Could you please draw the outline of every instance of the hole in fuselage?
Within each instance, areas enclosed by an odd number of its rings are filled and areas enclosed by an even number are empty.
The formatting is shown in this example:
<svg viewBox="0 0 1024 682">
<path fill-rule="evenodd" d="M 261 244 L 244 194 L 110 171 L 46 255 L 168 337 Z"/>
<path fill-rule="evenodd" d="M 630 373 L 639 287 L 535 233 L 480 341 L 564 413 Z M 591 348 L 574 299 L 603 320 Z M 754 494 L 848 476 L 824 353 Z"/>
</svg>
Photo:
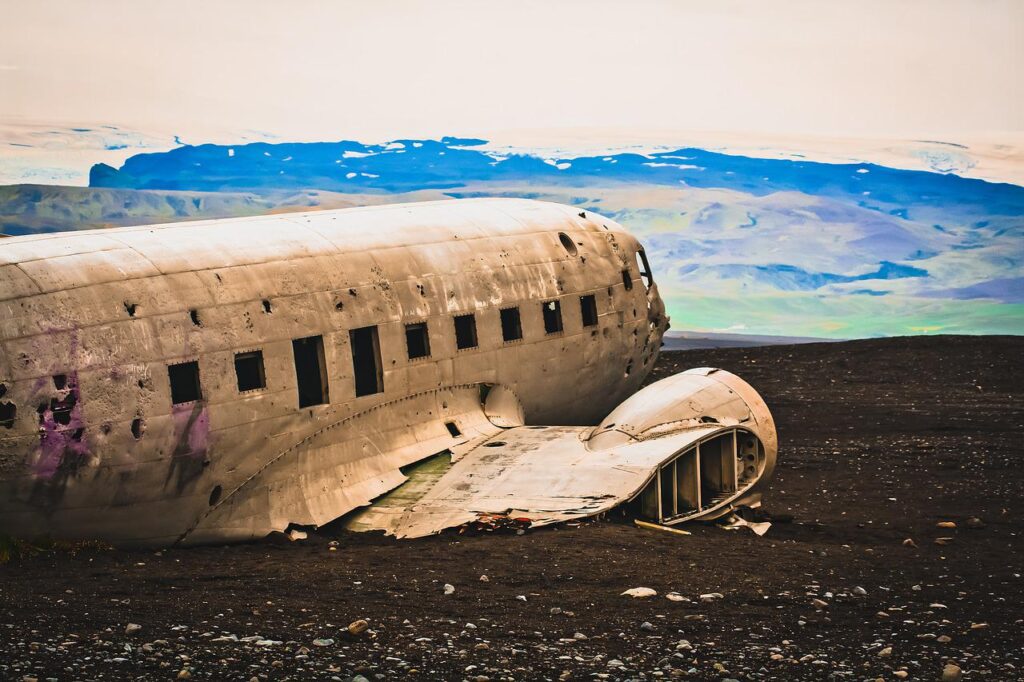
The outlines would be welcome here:
<svg viewBox="0 0 1024 682">
<path fill-rule="evenodd" d="M 222 486 L 218 485 L 212 489 L 209 498 L 209 505 L 212 506 L 216 504 L 220 500 L 222 493 Z"/>
<path fill-rule="evenodd" d="M 17 406 L 11 402 L 0 402 L 0 426 L 9 429 L 13 428 L 17 415 Z"/>
<path fill-rule="evenodd" d="M 131 432 L 134 438 L 137 440 L 141 438 L 145 431 L 145 421 L 140 417 L 136 417 L 131 423 Z"/>
<path fill-rule="evenodd" d="M 350 344 L 352 355 L 355 389 L 356 397 L 383 392 L 384 388 L 378 331 L 376 326 L 350 330 Z"/>
<path fill-rule="evenodd" d="M 563 247 L 569 255 L 576 256 L 578 252 L 577 246 L 569 236 L 565 233 L 560 232 L 558 235 L 560 241 Z"/>
<path fill-rule="evenodd" d="M 446 422 L 445 426 L 452 437 L 461 437 L 462 433 L 454 422 Z"/>
<path fill-rule="evenodd" d="M 329 403 L 329 384 L 326 369 L 326 361 L 322 336 L 319 335 L 292 340 L 298 395 L 298 405 L 300 409 L 315 405 Z"/>
</svg>

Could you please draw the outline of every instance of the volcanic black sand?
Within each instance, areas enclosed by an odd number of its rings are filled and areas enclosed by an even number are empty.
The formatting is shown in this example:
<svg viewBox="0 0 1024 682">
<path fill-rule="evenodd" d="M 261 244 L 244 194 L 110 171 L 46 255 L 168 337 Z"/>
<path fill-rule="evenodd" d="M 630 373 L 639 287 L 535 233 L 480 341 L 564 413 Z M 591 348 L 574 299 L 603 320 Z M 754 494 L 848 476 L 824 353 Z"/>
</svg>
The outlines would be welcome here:
<svg viewBox="0 0 1024 682">
<path fill-rule="evenodd" d="M 657 377 L 693 366 L 719 366 L 738 373 L 762 392 L 777 419 L 781 445 L 777 472 L 764 506 L 777 520 L 764 538 L 711 525 L 690 525 L 693 536 L 679 537 L 610 519 L 516 534 L 447 535 L 408 542 L 327 531 L 304 542 L 152 551 L 51 547 L 0 565 L 0 676 L 10 679 L 352 679 L 540 679 L 689 677 L 695 679 L 940 679 L 948 662 L 962 669 L 963 679 L 1024 680 L 1024 546 L 1021 495 L 1024 488 L 1024 337 L 936 337 L 666 353 L 657 365 Z M 655 597 L 637 600 L 619 593 L 641 585 L 658 591 Z M 370 630 L 352 637 L 345 628 L 356 619 L 367 619 Z M 689 601 L 669 601 L 671 591 Z"/>
</svg>

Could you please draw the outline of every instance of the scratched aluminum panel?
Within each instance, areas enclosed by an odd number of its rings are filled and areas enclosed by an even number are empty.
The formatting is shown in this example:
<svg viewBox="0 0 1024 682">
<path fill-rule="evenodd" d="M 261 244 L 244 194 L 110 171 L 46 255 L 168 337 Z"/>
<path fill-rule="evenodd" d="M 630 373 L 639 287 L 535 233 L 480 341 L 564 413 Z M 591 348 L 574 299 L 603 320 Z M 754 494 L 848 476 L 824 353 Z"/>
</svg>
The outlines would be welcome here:
<svg viewBox="0 0 1024 682">
<path fill-rule="evenodd" d="M 50 257 L 45 259 L 22 262 L 19 267 L 35 281 L 44 292 L 75 289 L 87 286 L 150 277 L 161 274 L 152 264 L 132 249 L 122 247 L 88 253 Z"/>
<path fill-rule="evenodd" d="M 170 273 L 236 266 L 246 264 L 312 256 L 335 249 L 316 234 L 297 225 L 286 223 L 276 218 L 234 219 L 220 221 L 214 226 L 201 226 L 190 223 L 182 223 L 166 228 L 146 230 L 128 230 L 118 233 L 112 237 L 137 251 L 155 265 L 161 272 Z"/>
<path fill-rule="evenodd" d="M 18 265 L 12 264 L 0 265 L 0 302 L 34 295 L 40 292 L 39 287 Z M 0 307 L 0 316 L 5 310 L 9 310 L 8 315 L 14 314 L 14 306 Z"/>
<path fill-rule="evenodd" d="M 0 263 L 19 263 L 71 255 L 92 253 L 112 249 L 122 248 L 123 245 L 107 236 L 114 230 L 102 230 L 100 231 L 70 232 L 7 238 L 0 240 Z"/>
</svg>

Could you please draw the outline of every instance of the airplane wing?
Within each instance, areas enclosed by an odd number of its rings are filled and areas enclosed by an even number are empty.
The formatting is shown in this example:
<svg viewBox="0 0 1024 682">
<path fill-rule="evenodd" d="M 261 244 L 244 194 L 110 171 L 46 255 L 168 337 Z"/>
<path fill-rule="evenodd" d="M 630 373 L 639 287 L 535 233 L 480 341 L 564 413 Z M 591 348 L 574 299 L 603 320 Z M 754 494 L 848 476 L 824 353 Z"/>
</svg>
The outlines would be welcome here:
<svg viewBox="0 0 1024 682">
<path fill-rule="evenodd" d="M 481 519 L 510 519 L 533 527 L 595 515 L 630 502 L 638 515 L 669 525 L 697 518 L 716 518 L 741 505 L 758 505 L 761 484 L 773 470 L 777 447 L 774 424 L 760 397 L 735 375 L 711 369 L 697 369 L 652 384 L 623 403 L 597 427 L 523 426 L 504 429 L 461 453 L 435 456 L 413 471 L 408 482 L 345 521 L 351 530 L 382 530 L 398 537 L 420 537 Z"/>
<path fill-rule="evenodd" d="M 697 518 L 715 518 L 740 505 L 758 504 L 760 486 L 773 469 L 777 447 L 774 424 L 762 399 L 742 379 L 721 370 L 703 368 L 678 374 L 650 385 L 625 401 L 596 427 L 526 425 L 516 395 L 506 387 L 474 384 L 433 391 L 402 399 L 403 406 L 386 404 L 328 425 L 278 455 L 215 504 L 179 541 L 187 544 L 258 538 L 289 526 L 320 526 L 346 515 L 345 526 L 358 531 L 378 530 L 400 537 L 420 537 L 481 519 L 507 518 L 533 527 L 595 515 L 629 502 L 642 517 L 669 524 Z"/>
</svg>

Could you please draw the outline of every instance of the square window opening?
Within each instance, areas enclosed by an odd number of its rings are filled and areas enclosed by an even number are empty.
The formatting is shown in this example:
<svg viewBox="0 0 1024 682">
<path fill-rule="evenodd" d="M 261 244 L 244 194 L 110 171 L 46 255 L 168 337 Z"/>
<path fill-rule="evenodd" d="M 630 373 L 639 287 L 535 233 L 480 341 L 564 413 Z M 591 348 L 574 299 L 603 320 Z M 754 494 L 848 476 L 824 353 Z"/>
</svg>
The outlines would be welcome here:
<svg viewBox="0 0 1024 682">
<path fill-rule="evenodd" d="M 202 396 L 198 361 L 191 361 L 167 366 L 170 383 L 172 404 L 176 405 L 201 400 Z"/>
<path fill-rule="evenodd" d="M 416 359 L 430 356 L 430 350 L 428 326 L 426 322 L 418 323 L 406 324 L 405 328 L 408 356 L 409 359 Z"/>
<path fill-rule="evenodd" d="M 563 328 L 560 304 L 558 300 L 543 302 L 542 307 L 545 331 L 548 334 L 553 334 L 561 332 Z"/>
<path fill-rule="evenodd" d="M 234 360 L 238 391 L 243 392 L 266 388 L 266 382 L 264 364 L 262 351 L 258 350 L 234 354 Z"/>
<path fill-rule="evenodd" d="M 454 317 L 454 323 L 457 348 L 462 349 L 474 348 L 478 346 L 478 341 L 475 317 L 473 314 L 467 314 Z"/>
<path fill-rule="evenodd" d="M 523 335 L 521 323 L 520 312 L 518 307 L 512 307 L 499 310 L 502 330 L 503 340 L 507 342 L 523 339 Z"/>
<path fill-rule="evenodd" d="M 626 291 L 631 291 L 633 287 L 633 283 L 631 274 L 630 270 L 627 268 L 622 270 L 621 274 L 624 287 Z"/>
<path fill-rule="evenodd" d="M 450 435 L 454 438 L 460 437 L 462 435 L 457 425 L 453 422 L 446 422 L 445 425 Z"/>
<path fill-rule="evenodd" d="M 584 327 L 594 326 L 598 324 L 598 315 L 595 295 L 585 295 L 580 297 L 582 323 Z"/>
</svg>

